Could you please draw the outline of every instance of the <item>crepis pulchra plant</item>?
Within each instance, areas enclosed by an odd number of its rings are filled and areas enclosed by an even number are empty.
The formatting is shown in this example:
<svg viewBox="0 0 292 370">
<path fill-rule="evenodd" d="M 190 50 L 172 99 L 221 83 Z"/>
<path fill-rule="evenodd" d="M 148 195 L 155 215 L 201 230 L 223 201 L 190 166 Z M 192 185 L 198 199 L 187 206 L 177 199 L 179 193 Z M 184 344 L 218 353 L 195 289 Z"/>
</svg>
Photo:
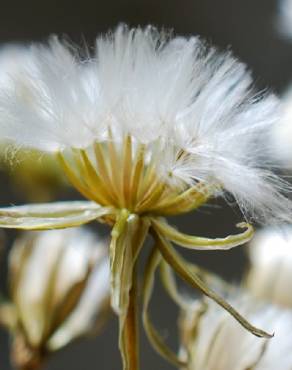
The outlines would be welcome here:
<svg viewBox="0 0 292 370">
<path fill-rule="evenodd" d="M 260 95 L 254 93 L 251 77 L 245 66 L 228 53 L 222 53 L 208 46 L 198 37 L 172 37 L 170 33 L 160 32 L 153 27 L 130 29 L 122 25 L 113 32 L 97 39 L 94 55 L 80 55 L 78 51 L 53 37 L 47 45 L 32 45 L 18 72 L 0 90 L 0 139 L 51 154 L 60 164 L 69 181 L 88 201 L 63 202 L 0 208 L 0 227 L 36 230 L 73 227 L 96 220 L 107 223 L 112 227 L 110 247 L 111 289 L 111 304 L 119 319 L 119 345 L 125 370 L 139 370 L 137 312 L 137 261 L 146 238 L 149 234 L 154 242 L 145 271 L 143 289 L 143 323 L 150 341 L 162 355 L 179 367 L 185 365 L 186 360 L 169 350 L 150 321 L 148 310 L 156 268 L 161 267 L 165 286 L 175 300 L 179 303 L 173 272 L 228 311 L 248 330 L 257 336 L 270 337 L 268 333 L 251 325 L 228 303 L 207 285 L 206 280 L 200 276 L 199 270 L 183 259 L 173 247 L 172 243 L 194 250 L 227 250 L 252 239 L 253 229 L 249 223 L 239 223 L 240 234 L 215 239 L 186 235 L 177 230 L 166 221 L 166 217 L 185 213 L 196 209 L 210 200 L 227 192 L 233 195 L 243 212 L 261 220 L 274 219 L 288 220 L 291 214 L 291 204 L 282 193 L 287 185 L 269 170 L 269 132 L 278 119 L 277 99 L 271 94 Z"/>
</svg>

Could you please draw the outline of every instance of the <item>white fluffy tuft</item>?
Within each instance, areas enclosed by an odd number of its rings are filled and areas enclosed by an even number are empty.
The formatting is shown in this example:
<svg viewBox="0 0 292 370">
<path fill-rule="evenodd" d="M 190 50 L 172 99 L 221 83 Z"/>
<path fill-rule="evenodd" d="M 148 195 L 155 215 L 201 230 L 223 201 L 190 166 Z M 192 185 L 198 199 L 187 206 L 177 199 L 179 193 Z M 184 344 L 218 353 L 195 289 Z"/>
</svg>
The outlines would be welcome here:
<svg viewBox="0 0 292 370">
<path fill-rule="evenodd" d="M 145 142 L 150 156 L 156 155 L 156 165 L 160 175 L 175 186 L 189 186 L 198 181 L 218 184 L 236 198 L 242 209 L 258 215 L 262 219 L 272 216 L 276 218 L 290 218 L 291 204 L 281 195 L 282 183 L 265 168 L 269 168 L 269 132 L 278 119 L 277 100 L 273 95 L 254 95 L 251 77 L 244 64 L 237 61 L 230 53 L 221 53 L 212 48 L 208 48 L 200 38 L 171 37 L 151 27 L 144 29 L 129 29 L 125 26 L 120 26 L 112 33 L 97 39 L 94 58 L 81 58 L 76 51 L 60 42 L 56 37 L 51 38 L 48 45 L 32 45 L 18 72 L 11 73 L 11 84 L 0 84 L 0 125 L 1 139 L 46 151 L 53 152 L 72 147 L 86 147 L 96 140 L 107 140 L 109 128 L 118 142 L 124 134 L 130 134 L 135 142 Z"/>
</svg>

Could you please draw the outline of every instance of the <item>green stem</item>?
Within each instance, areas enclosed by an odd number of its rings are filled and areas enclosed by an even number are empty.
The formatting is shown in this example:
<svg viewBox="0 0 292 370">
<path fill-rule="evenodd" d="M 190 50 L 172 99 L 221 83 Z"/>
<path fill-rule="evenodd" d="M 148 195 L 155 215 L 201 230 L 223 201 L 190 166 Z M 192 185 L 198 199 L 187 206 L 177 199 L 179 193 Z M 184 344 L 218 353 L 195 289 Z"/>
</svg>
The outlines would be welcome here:
<svg viewBox="0 0 292 370">
<path fill-rule="evenodd" d="M 138 332 L 137 313 L 137 270 L 136 263 L 149 229 L 149 220 L 140 218 L 137 215 L 131 214 L 127 210 L 123 210 L 120 214 L 112 231 L 112 237 L 110 249 L 112 282 L 112 306 L 119 318 L 119 347 L 122 358 L 124 370 L 138 370 L 139 366 Z"/>
<path fill-rule="evenodd" d="M 137 291 L 137 276 L 136 267 L 134 267 L 133 274 L 133 282 L 132 287 L 129 294 L 129 304 L 125 319 L 120 350 L 121 350 L 124 364 L 124 370 L 139 370 L 139 328 L 137 316 L 137 302 L 138 298 Z"/>
</svg>

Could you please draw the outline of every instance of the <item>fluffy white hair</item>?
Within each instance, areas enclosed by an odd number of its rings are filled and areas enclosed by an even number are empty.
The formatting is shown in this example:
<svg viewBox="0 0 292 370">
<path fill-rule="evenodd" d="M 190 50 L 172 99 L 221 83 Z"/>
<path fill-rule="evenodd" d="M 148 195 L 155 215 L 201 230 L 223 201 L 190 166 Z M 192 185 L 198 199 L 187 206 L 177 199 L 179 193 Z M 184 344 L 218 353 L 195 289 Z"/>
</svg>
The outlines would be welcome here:
<svg viewBox="0 0 292 370">
<path fill-rule="evenodd" d="M 253 323 L 266 328 L 275 333 L 274 337 L 269 340 L 255 337 L 245 330 L 230 316 L 226 312 L 219 309 L 215 304 L 211 303 L 206 313 L 202 316 L 196 329 L 195 335 L 186 345 L 186 349 L 190 352 L 191 358 L 191 363 L 187 370 L 244 370 L 248 369 L 261 370 L 272 370 L 279 368 L 282 370 L 287 370 L 291 369 L 292 363 L 292 345 L 290 335 L 292 327 L 292 315 L 290 310 L 281 310 L 272 306 L 259 305 L 247 298 L 234 295 L 232 298 L 234 304 L 240 306 L 242 311 Z M 185 319 L 186 330 L 190 330 L 190 324 L 192 321 L 192 313 L 188 313 Z"/>
<path fill-rule="evenodd" d="M 278 118 L 277 100 L 273 94 L 256 94 L 253 89 L 251 77 L 244 64 L 237 61 L 230 52 L 222 53 L 208 46 L 198 37 L 171 37 L 168 33 L 158 31 L 153 27 L 130 29 L 121 25 L 115 31 L 97 39 L 94 57 L 81 57 L 78 51 L 52 36 L 47 45 L 31 45 L 30 58 L 26 57 L 19 67 L 19 73 L 11 72 L 10 83 L 0 86 L 0 138 L 16 144 L 50 152 L 62 151 L 69 147 L 84 148 L 96 141 L 109 140 L 109 131 L 117 144 L 126 135 L 130 134 L 134 143 L 144 143 L 151 157 L 155 156 L 157 172 L 175 184 L 191 185 L 198 181 L 217 184 L 235 197 L 241 208 L 264 219 L 273 215 L 277 218 L 290 218 L 291 205 L 281 193 L 284 184 L 270 172 L 269 133 Z"/>
</svg>

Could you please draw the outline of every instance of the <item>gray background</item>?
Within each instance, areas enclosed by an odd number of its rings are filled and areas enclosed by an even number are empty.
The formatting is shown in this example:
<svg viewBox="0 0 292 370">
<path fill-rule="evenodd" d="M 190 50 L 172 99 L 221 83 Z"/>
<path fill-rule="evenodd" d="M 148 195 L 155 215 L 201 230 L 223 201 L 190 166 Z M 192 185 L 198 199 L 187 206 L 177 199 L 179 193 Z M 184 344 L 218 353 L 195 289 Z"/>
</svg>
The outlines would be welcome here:
<svg viewBox="0 0 292 370">
<path fill-rule="evenodd" d="M 260 87 L 267 86 L 277 92 L 282 92 L 292 76 L 292 44 L 276 35 L 273 18 L 277 7 L 276 1 L 272 0 L 135 0 L 122 1 L 118 0 L 96 1 L 14 1 L 1 1 L 0 22 L 0 42 L 42 40 L 52 33 L 68 35 L 75 42 L 92 41 L 97 34 L 115 26 L 120 22 L 125 22 L 133 26 L 151 24 L 174 29 L 175 33 L 184 35 L 199 34 L 220 47 L 231 47 L 235 54 L 248 64 L 253 71 L 256 82 Z M 80 341 L 56 354 L 49 362 L 47 368 L 51 370 L 69 369 L 74 370 L 85 370 L 98 369 L 115 370 L 121 368 L 119 354 L 117 348 L 117 320 L 113 317 L 98 338 L 92 341 Z M 182 230 L 200 235 L 221 236 L 233 231 L 235 223 L 241 219 L 239 211 L 220 201 L 216 201 L 193 214 L 183 216 L 173 220 Z M 188 258 L 211 269 L 231 280 L 237 281 L 247 265 L 244 247 L 229 252 L 213 253 L 184 253 Z M 158 285 L 152 307 L 155 321 L 167 340 L 175 347 L 176 341 L 175 308 Z M 149 346 L 146 339 L 142 333 L 142 369 L 156 369 L 165 370 L 173 368 L 157 356 Z M 8 175 L 1 172 L 0 205 L 19 204 L 25 201 L 19 191 L 11 188 Z M 0 330 L 0 370 L 9 370 L 8 339 L 4 332 Z M 5 292 L 5 278 L 6 264 L 4 255 L 2 259 L 0 286 Z M 58 199 L 78 199 L 78 194 L 71 190 L 59 194 Z M 7 251 L 15 234 L 8 231 L 6 241 Z"/>
</svg>

